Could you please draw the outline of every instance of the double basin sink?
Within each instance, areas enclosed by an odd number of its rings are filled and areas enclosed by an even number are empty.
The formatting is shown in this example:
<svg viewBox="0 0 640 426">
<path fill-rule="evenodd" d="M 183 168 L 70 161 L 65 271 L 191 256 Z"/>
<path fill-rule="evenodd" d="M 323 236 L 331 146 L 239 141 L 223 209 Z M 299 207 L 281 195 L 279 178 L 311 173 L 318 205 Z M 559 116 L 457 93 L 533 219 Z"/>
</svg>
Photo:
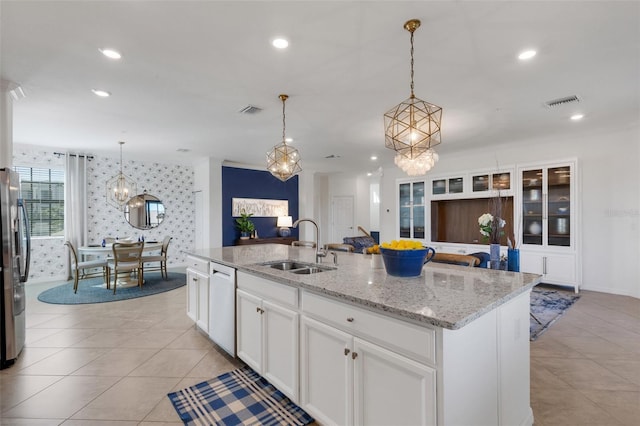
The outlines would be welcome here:
<svg viewBox="0 0 640 426">
<path fill-rule="evenodd" d="M 316 264 L 297 261 L 291 260 L 286 260 L 282 261 L 268 262 L 261 265 L 268 266 L 274 269 L 290 272 L 296 274 L 313 274 L 325 271 L 335 270 L 336 268 L 324 266 Z"/>
</svg>

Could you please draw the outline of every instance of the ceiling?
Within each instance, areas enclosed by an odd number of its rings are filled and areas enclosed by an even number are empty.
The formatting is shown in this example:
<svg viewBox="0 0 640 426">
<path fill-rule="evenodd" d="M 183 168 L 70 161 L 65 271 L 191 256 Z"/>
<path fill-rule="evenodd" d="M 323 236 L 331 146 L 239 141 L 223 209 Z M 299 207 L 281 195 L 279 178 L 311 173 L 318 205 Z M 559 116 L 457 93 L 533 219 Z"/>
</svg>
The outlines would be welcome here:
<svg viewBox="0 0 640 426">
<path fill-rule="evenodd" d="M 116 154 L 123 139 L 125 157 L 186 163 L 205 156 L 246 164 L 265 165 L 265 153 L 282 140 L 282 105 L 278 95 L 286 92 L 286 132 L 300 152 L 303 169 L 325 172 L 344 171 L 366 172 L 393 163 L 393 151 L 384 148 L 383 113 L 409 97 L 409 33 L 402 28 L 406 19 L 419 18 L 423 24 L 415 34 L 415 96 L 443 107 L 442 142 L 436 149 L 443 156 L 456 151 L 527 141 L 548 135 L 592 134 L 637 123 L 640 115 L 640 2 L 419 1 L 415 2 L 297 1 L 229 1 L 1 1 L 1 78 L 20 84 L 27 96 L 14 102 L 14 144 L 29 144 L 92 154 Z M 577 94 L 581 102 L 553 108 L 545 107 L 546 101 Z M 107 60 L 97 49 L 112 46 L 124 55 L 120 61 Z M 530 62 L 519 61 L 516 54 L 530 47 L 539 52 Z M 279 51 L 269 44 L 277 36 L 287 37 L 290 47 Z M 99 88 L 112 92 L 110 98 L 97 98 L 90 89 Z M 238 113 L 247 104 L 263 109 L 252 115 Z M 576 111 L 585 115 L 579 123 L 568 119 Z"/>
</svg>

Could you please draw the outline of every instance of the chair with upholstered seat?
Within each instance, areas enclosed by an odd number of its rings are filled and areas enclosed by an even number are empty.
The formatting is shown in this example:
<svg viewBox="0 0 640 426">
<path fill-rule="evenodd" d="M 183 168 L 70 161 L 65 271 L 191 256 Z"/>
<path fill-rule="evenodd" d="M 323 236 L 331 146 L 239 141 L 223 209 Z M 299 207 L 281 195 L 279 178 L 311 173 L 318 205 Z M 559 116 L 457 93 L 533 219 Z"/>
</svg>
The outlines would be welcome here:
<svg viewBox="0 0 640 426">
<path fill-rule="evenodd" d="M 355 247 L 349 244 L 337 243 L 330 243 L 324 245 L 325 250 L 341 251 L 346 252 L 353 252 Z"/>
<path fill-rule="evenodd" d="M 309 241 L 294 241 L 290 244 L 293 246 L 304 247 L 308 247 L 315 248 L 316 246 L 315 242 Z"/>
<path fill-rule="evenodd" d="M 169 244 L 173 238 L 167 235 L 163 240 L 162 244 L 161 253 L 158 255 L 152 255 L 142 256 L 142 263 L 144 267 L 147 272 L 152 271 L 160 271 L 164 280 L 168 279 L 167 268 L 166 264 L 167 262 L 167 253 Z M 156 262 L 159 264 L 156 266 L 144 266 L 145 264 L 150 263 L 154 263 Z"/>
<path fill-rule="evenodd" d="M 109 283 L 111 278 L 111 269 L 114 273 L 113 278 L 113 294 L 116 294 L 118 276 L 124 274 L 128 276 L 132 273 L 137 273 L 138 286 L 142 288 L 143 280 L 142 253 L 144 242 L 136 242 L 134 243 L 114 243 L 112 247 L 113 254 L 113 258 L 107 260 L 107 278 Z"/>
<path fill-rule="evenodd" d="M 107 262 L 105 259 L 99 259 L 79 262 L 77 252 L 75 246 L 69 241 L 65 241 L 64 245 L 68 247 L 72 258 L 71 267 L 73 271 L 74 285 L 74 293 L 77 293 L 78 283 L 80 279 L 92 278 L 96 277 L 103 276 L 106 283 L 108 275 Z M 98 267 L 102 270 L 97 271 Z"/>
</svg>

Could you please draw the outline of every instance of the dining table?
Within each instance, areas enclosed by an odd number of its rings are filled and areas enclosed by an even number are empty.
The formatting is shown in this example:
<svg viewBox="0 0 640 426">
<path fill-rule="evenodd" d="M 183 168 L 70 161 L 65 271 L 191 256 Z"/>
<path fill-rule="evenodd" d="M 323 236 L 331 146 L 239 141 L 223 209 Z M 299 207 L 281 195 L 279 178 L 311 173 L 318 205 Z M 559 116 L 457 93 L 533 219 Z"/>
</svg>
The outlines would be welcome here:
<svg viewBox="0 0 640 426">
<path fill-rule="evenodd" d="M 86 256 L 106 257 L 113 253 L 113 244 L 109 243 L 103 246 L 100 244 L 82 246 L 78 247 L 78 252 L 82 259 L 86 261 Z M 143 253 L 146 252 L 160 250 L 162 249 L 162 242 L 154 241 L 145 241 L 143 247 Z M 129 277 L 124 278 L 119 278 L 114 285 L 118 285 L 118 287 L 127 287 L 137 285 L 137 279 L 133 279 Z"/>
</svg>

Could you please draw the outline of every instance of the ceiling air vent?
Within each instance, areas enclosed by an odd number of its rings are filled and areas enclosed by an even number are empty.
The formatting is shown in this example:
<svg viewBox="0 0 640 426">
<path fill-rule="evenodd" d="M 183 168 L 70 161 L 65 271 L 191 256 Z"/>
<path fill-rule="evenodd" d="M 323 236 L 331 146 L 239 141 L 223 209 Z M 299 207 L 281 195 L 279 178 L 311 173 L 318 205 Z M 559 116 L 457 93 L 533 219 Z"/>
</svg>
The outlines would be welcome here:
<svg viewBox="0 0 640 426">
<path fill-rule="evenodd" d="M 340 158 L 340 155 L 330 154 L 332 155 L 328 155 L 324 157 L 327 159 L 333 159 Z"/>
<path fill-rule="evenodd" d="M 239 110 L 238 112 L 242 114 L 254 114 L 258 113 L 263 110 L 262 109 L 258 107 L 251 105 L 247 105 L 247 106 Z"/>
<path fill-rule="evenodd" d="M 550 108 L 556 107 L 558 106 L 576 102 L 580 102 L 580 99 L 575 95 L 557 99 L 545 102 L 545 105 Z"/>
</svg>

